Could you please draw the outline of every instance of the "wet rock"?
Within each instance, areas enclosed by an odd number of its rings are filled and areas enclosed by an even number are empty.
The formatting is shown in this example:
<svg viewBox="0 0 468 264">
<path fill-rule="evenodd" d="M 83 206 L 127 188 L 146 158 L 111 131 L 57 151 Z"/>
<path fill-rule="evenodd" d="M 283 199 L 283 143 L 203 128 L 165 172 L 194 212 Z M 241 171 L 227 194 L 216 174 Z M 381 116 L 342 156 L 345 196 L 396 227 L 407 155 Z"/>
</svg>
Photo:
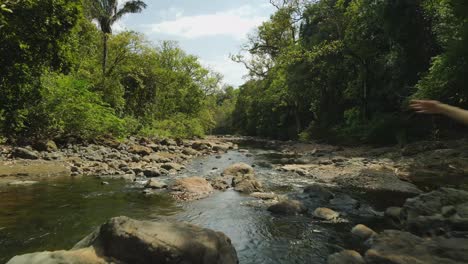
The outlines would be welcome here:
<svg viewBox="0 0 468 264">
<path fill-rule="evenodd" d="M 162 175 L 161 171 L 157 168 L 147 168 L 139 171 L 143 172 L 144 176 L 148 177 L 149 178 L 158 177 Z M 138 174 L 137 171 L 140 169 L 138 169 L 134 170 L 135 173 Z"/>
<path fill-rule="evenodd" d="M 266 161 L 259 161 L 255 164 L 258 165 L 258 166 L 263 168 L 267 168 L 269 169 L 273 168 L 273 165 L 270 163 Z"/>
<path fill-rule="evenodd" d="M 288 201 L 283 201 L 275 204 L 267 208 L 269 209 L 267 210 L 275 214 L 288 215 L 293 215 L 302 214 L 307 212 L 307 208 L 305 207 L 303 203 L 297 200 L 286 200 Z"/>
<path fill-rule="evenodd" d="M 278 197 L 278 195 L 274 193 L 255 192 L 254 192 L 250 194 L 250 196 L 259 199 L 266 200 L 270 200 L 277 199 Z"/>
<path fill-rule="evenodd" d="M 394 264 L 439 264 L 441 263 L 448 264 L 468 263 L 468 239 L 464 238 L 448 238 L 438 237 L 430 239 L 424 239 L 407 232 L 392 230 L 387 230 L 376 236 L 372 240 L 372 247 L 366 252 L 365 257 L 366 263 L 373 264 L 379 264 L 383 263 Z"/>
<path fill-rule="evenodd" d="M 246 174 L 248 175 L 239 175 L 233 178 L 233 186 L 235 190 L 240 192 L 250 194 L 248 193 L 257 192 L 261 192 L 263 191 L 262 184 L 256 179 L 254 175 L 250 174 Z"/>
<path fill-rule="evenodd" d="M 250 166 L 244 163 L 237 163 L 228 167 L 223 171 L 223 175 L 227 175 L 234 176 L 241 175 L 254 174 L 254 169 Z"/>
<path fill-rule="evenodd" d="M 309 197 L 316 199 L 318 199 L 324 201 L 328 201 L 334 197 L 334 194 L 321 185 L 317 184 L 311 184 L 313 185 L 306 186 L 304 189 L 304 193 L 309 195 Z"/>
<path fill-rule="evenodd" d="M 446 233 L 461 231 L 468 232 L 468 192 L 461 190 L 449 188 L 441 188 L 441 189 L 420 195 L 414 198 L 407 199 L 401 210 L 401 219 L 406 228 L 412 232 L 422 235 L 432 234 L 441 232 Z"/>
<path fill-rule="evenodd" d="M 8 264 L 42 264 L 46 263 L 57 264 L 102 264 L 121 263 L 148 264 L 159 263 L 163 264 L 182 263 L 205 264 L 238 264 L 237 254 L 229 238 L 222 233 L 184 223 L 170 222 L 160 222 L 138 221 L 125 217 L 117 217 L 109 220 L 93 233 L 81 241 L 70 251 L 64 251 L 33 253 L 15 257 L 8 262 Z"/>
<path fill-rule="evenodd" d="M 181 200 L 192 200 L 201 199 L 206 197 L 210 195 L 214 190 L 212 186 L 206 179 L 199 177 L 192 177 L 188 178 L 177 179 L 175 183 L 171 188 L 174 198 Z"/>
<path fill-rule="evenodd" d="M 136 154 L 144 156 L 150 155 L 153 151 L 152 149 L 144 146 L 138 145 L 132 145 L 128 150 L 129 153 Z"/>
<path fill-rule="evenodd" d="M 232 186 L 232 178 L 226 177 L 218 177 L 216 178 L 215 178 L 210 181 L 214 189 L 218 190 L 222 190 L 222 191 L 226 190 Z"/>
<path fill-rule="evenodd" d="M 364 258 L 357 252 L 353 250 L 345 250 L 340 252 L 329 256 L 328 259 L 327 263 L 330 264 L 365 264 Z"/>
<path fill-rule="evenodd" d="M 376 232 L 364 225 L 360 224 L 359 224 L 352 228 L 351 233 L 357 237 L 362 238 L 360 239 L 366 240 L 376 235 Z"/>
<path fill-rule="evenodd" d="M 13 149 L 12 156 L 16 158 L 29 159 L 34 160 L 39 159 L 40 155 L 36 152 L 25 148 L 18 147 L 18 148 Z"/>
<path fill-rule="evenodd" d="M 345 211 L 349 211 L 354 209 L 358 207 L 359 206 L 359 202 L 348 195 L 346 194 L 339 194 L 334 198 L 329 201 L 329 203 L 330 207 L 335 210 Z"/>
<path fill-rule="evenodd" d="M 149 180 L 145 186 L 145 188 L 158 189 L 163 189 L 168 187 L 169 186 L 165 183 L 157 180 L 153 178 Z"/>
<path fill-rule="evenodd" d="M 336 220 L 339 216 L 340 214 L 328 208 L 318 208 L 314 210 L 313 215 L 316 218 L 323 220 L 331 221 L 332 220 Z"/>
<path fill-rule="evenodd" d="M 161 164 L 161 168 L 162 168 L 166 170 L 174 170 L 179 171 L 183 169 L 185 169 L 185 167 L 183 165 L 175 163 L 166 163 L 162 165 Z"/>
</svg>

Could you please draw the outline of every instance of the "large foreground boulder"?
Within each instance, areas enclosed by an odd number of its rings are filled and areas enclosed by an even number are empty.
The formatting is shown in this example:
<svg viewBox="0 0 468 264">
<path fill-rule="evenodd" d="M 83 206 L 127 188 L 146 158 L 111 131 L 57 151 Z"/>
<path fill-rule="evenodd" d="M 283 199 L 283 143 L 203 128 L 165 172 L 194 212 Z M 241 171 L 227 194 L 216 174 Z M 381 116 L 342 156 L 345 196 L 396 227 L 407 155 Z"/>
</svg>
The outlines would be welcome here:
<svg viewBox="0 0 468 264">
<path fill-rule="evenodd" d="M 71 251 L 41 252 L 17 256 L 10 260 L 8 264 L 106 264 L 114 263 L 125 264 L 181 264 L 185 263 L 198 264 L 238 264 L 237 254 L 229 238 L 222 233 L 192 225 L 183 223 L 177 223 L 138 221 L 125 217 L 117 217 L 109 220 L 96 231 L 81 241 Z"/>
<path fill-rule="evenodd" d="M 458 238 L 444 238 L 440 237 L 429 239 L 425 239 L 406 232 L 391 230 L 387 230 L 373 238 L 372 248 L 366 252 L 365 258 L 366 263 L 377 264 L 443 264 L 455 264 L 468 263 L 468 239 Z"/>
</svg>

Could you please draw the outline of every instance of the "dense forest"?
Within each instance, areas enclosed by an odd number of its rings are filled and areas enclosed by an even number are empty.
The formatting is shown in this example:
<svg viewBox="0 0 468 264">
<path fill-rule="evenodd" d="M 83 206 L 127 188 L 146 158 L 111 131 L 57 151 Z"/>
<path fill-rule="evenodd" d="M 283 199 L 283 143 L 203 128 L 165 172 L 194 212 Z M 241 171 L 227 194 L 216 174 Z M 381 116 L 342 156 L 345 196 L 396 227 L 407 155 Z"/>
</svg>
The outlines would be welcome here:
<svg viewBox="0 0 468 264">
<path fill-rule="evenodd" d="M 405 108 L 411 98 L 430 98 L 461 106 L 468 106 L 468 90 L 465 86 L 466 81 L 468 50 L 468 3 L 463 0 L 325 0 L 315 1 L 291 0 L 269 1 L 278 10 L 253 33 L 238 55 L 233 55 L 232 59 L 245 65 L 250 71 L 248 81 L 238 89 L 222 85 L 222 76 L 202 66 L 197 57 L 187 54 L 173 42 L 151 43 L 141 34 L 129 31 L 113 34 L 112 25 L 124 15 L 144 11 L 146 4 L 141 1 L 129 1 L 118 7 L 116 1 L 60 0 L 2 0 L 0 12 L 0 88 L 0 131 L 3 138 L 12 142 L 45 138 L 78 138 L 84 140 L 110 136 L 120 138 L 135 135 L 169 137 L 185 137 L 202 136 L 208 133 L 234 133 L 283 139 L 311 139 L 322 138 L 343 142 L 403 143 L 414 138 L 435 137 L 452 125 L 433 118 L 417 117 Z"/>
<path fill-rule="evenodd" d="M 414 98 L 431 98 L 467 108 L 468 90 L 466 85 L 468 50 L 468 2 L 463 0 L 394 0 L 326 0 L 307 2 L 297 0 L 271 1 L 277 9 L 276 13 L 253 34 L 241 53 L 233 58 L 249 67 L 251 79 L 240 87 L 231 125 L 237 131 L 246 134 L 284 139 L 299 138 L 303 139 L 322 138 L 342 142 L 401 143 L 426 137 L 437 137 L 453 125 L 441 119 L 417 116 L 407 109 L 408 102 Z"/>
<path fill-rule="evenodd" d="M 0 132 L 7 140 L 18 141 L 46 138 L 78 138 L 84 140 L 110 136 L 121 138 L 131 135 L 184 137 L 201 136 L 215 126 L 214 114 L 217 110 L 216 102 L 220 87 L 221 76 L 203 67 L 197 57 L 187 54 L 171 41 L 162 42 L 157 45 L 146 40 L 144 35 L 134 32 L 124 32 L 112 34 L 112 24 L 124 15 L 141 12 L 147 6 L 143 1 L 129 1 L 119 8 L 117 1 L 38 0 L 10 1 L 3 2 L 0 17 L 0 88 L 2 92 L 0 99 Z"/>
</svg>

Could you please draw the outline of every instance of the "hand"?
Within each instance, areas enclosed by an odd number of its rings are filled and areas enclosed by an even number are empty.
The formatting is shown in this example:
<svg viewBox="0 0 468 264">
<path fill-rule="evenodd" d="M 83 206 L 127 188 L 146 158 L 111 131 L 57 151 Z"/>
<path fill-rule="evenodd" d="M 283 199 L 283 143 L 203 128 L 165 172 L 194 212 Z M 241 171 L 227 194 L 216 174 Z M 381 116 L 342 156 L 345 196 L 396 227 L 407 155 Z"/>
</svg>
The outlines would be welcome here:
<svg viewBox="0 0 468 264">
<path fill-rule="evenodd" d="M 434 114 L 438 114 L 442 113 L 443 109 L 443 104 L 438 101 L 432 100 L 412 100 L 410 104 L 410 107 L 414 109 L 417 113 Z"/>
</svg>

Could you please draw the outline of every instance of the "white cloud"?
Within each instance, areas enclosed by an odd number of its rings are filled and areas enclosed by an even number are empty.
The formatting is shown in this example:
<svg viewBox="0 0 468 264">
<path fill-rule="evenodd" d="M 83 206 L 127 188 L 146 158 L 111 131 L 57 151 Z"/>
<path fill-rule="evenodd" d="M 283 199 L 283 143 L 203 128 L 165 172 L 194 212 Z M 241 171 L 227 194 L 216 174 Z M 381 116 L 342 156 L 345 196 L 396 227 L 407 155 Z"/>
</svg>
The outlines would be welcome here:
<svg viewBox="0 0 468 264">
<path fill-rule="evenodd" d="M 220 56 L 213 60 L 207 60 L 199 59 L 203 65 L 220 73 L 224 76 L 223 81 L 226 85 L 227 84 L 235 86 L 239 86 L 246 82 L 243 77 L 248 74 L 247 70 L 242 64 L 232 61 L 228 56 L 224 57 Z"/>
<path fill-rule="evenodd" d="M 189 39 L 211 36 L 229 36 L 237 40 L 244 39 L 249 32 L 260 25 L 264 21 L 269 18 L 257 14 L 257 10 L 251 6 L 246 5 L 239 8 L 226 11 L 218 12 L 211 14 L 188 16 L 184 16 L 183 13 L 179 12 L 175 19 L 165 21 L 150 25 L 149 26 L 151 33 L 161 33 Z"/>
</svg>

